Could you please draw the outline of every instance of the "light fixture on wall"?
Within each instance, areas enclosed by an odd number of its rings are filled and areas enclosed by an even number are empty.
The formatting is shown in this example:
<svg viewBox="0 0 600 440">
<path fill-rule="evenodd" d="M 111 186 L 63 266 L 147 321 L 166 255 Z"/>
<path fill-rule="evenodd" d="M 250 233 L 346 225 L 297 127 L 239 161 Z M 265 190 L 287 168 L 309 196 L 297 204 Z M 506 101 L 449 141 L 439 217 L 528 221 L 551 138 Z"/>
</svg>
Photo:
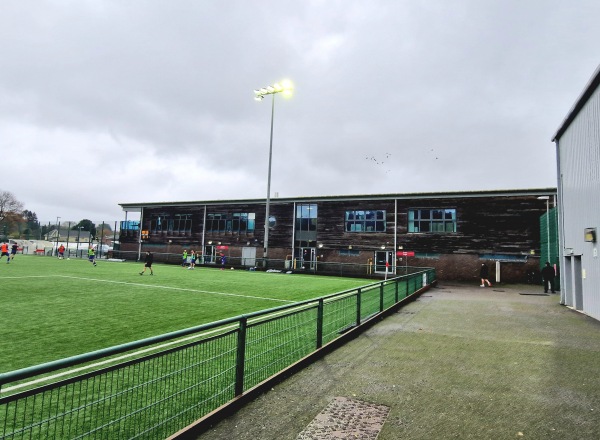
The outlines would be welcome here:
<svg viewBox="0 0 600 440">
<path fill-rule="evenodd" d="M 596 242 L 596 228 L 585 228 L 584 233 L 584 240 L 587 242 Z"/>
</svg>

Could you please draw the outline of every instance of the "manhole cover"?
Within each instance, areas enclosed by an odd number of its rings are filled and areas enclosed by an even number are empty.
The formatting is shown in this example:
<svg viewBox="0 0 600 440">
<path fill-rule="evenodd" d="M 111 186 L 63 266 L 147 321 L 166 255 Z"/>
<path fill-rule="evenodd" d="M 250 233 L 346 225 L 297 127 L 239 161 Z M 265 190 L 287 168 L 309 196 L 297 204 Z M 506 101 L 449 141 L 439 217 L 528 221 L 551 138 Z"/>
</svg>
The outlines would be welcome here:
<svg viewBox="0 0 600 440">
<path fill-rule="evenodd" d="M 388 407 L 343 397 L 335 397 L 298 436 L 296 440 L 315 440 L 348 439 L 375 440 L 382 428 L 390 409 Z"/>
</svg>

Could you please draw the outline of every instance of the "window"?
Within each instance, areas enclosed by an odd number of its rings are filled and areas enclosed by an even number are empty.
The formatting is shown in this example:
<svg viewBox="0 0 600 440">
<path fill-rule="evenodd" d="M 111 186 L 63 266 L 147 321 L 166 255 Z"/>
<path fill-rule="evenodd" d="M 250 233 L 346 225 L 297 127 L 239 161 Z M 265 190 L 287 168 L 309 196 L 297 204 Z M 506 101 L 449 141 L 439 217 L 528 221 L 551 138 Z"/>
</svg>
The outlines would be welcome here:
<svg viewBox="0 0 600 440">
<path fill-rule="evenodd" d="M 232 222 L 231 232 L 235 234 L 242 234 L 253 233 L 255 228 L 255 213 L 233 213 Z"/>
<path fill-rule="evenodd" d="M 255 227 L 255 213 L 234 213 L 230 214 L 220 213 L 214 213 L 212 214 L 207 214 L 206 231 L 209 232 L 226 233 L 224 232 L 240 235 L 254 233 Z"/>
<path fill-rule="evenodd" d="M 226 224 L 226 214 L 215 213 L 213 214 L 207 214 L 206 229 L 207 232 L 225 232 Z"/>
<path fill-rule="evenodd" d="M 386 232 L 386 210 L 354 210 L 352 211 L 346 211 L 345 218 L 345 232 Z"/>
<path fill-rule="evenodd" d="M 192 214 L 174 214 L 174 220 L 170 221 L 170 227 L 172 223 L 172 230 L 177 233 L 191 233 L 192 223 Z M 168 229 L 171 230 L 171 227 Z"/>
<path fill-rule="evenodd" d="M 309 231 L 317 231 L 317 204 L 300 204 L 296 206 L 296 232 Z"/>
<path fill-rule="evenodd" d="M 417 209 L 408 211 L 408 233 L 451 233 L 456 232 L 456 209 Z"/>
<path fill-rule="evenodd" d="M 153 214 L 151 218 L 151 222 L 150 229 L 151 233 L 155 234 L 158 233 L 166 232 L 167 228 L 168 218 L 168 214 L 161 213 L 159 214 Z"/>
<path fill-rule="evenodd" d="M 161 213 L 157 214 L 153 214 L 150 221 L 150 232 L 154 234 L 167 232 L 168 233 L 188 234 L 191 233 L 192 225 L 192 214 L 174 214 Z"/>
</svg>

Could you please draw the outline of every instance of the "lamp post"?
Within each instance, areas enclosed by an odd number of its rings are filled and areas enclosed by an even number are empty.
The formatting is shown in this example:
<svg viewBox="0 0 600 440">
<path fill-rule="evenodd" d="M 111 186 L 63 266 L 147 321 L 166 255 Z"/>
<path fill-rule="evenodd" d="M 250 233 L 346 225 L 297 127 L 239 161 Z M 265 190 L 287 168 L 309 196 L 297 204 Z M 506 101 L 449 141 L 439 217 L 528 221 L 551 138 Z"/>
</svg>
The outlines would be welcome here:
<svg viewBox="0 0 600 440">
<path fill-rule="evenodd" d="M 69 220 L 68 224 L 67 233 L 67 244 L 66 249 L 68 257 L 69 255 L 69 247 L 70 235 L 71 223 Z"/>
<path fill-rule="evenodd" d="M 267 192 L 266 200 L 265 223 L 264 245 L 263 252 L 263 258 L 268 266 L 269 229 L 270 219 L 270 195 L 271 179 L 272 157 L 273 133 L 275 94 L 282 93 L 285 95 L 291 95 L 294 86 L 288 81 L 282 81 L 281 83 L 277 83 L 260 89 L 254 90 L 255 96 L 255 100 L 262 101 L 266 95 L 272 95 L 271 117 L 270 132 L 269 156 L 268 167 Z"/>
<path fill-rule="evenodd" d="M 83 226 L 78 226 L 77 244 L 76 251 L 76 258 L 78 253 L 80 245 L 80 234 L 82 227 Z"/>
<path fill-rule="evenodd" d="M 56 247 L 56 251 L 58 257 L 58 246 L 60 234 L 60 223 L 59 221 L 61 217 L 57 216 L 57 232 Z"/>
<path fill-rule="evenodd" d="M 539 196 L 538 199 L 541 200 L 546 200 L 546 215 L 547 237 L 547 261 L 551 263 L 550 252 L 550 245 L 549 214 L 549 201 L 550 197 L 548 196 Z"/>
</svg>

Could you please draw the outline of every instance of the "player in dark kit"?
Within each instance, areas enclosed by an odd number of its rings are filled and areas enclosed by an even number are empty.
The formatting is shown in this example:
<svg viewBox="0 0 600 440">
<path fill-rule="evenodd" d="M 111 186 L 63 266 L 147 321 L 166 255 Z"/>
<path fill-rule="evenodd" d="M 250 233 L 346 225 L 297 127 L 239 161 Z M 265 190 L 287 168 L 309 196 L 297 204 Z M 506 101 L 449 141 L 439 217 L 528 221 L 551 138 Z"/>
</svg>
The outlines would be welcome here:
<svg viewBox="0 0 600 440">
<path fill-rule="evenodd" d="M 138 274 L 143 275 L 147 269 L 151 270 L 150 271 L 150 275 L 153 275 L 152 265 L 153 261 L 153 254 L 148 251 L 146 251 L 145 262 L 143 271 Z"/>
</svg>

